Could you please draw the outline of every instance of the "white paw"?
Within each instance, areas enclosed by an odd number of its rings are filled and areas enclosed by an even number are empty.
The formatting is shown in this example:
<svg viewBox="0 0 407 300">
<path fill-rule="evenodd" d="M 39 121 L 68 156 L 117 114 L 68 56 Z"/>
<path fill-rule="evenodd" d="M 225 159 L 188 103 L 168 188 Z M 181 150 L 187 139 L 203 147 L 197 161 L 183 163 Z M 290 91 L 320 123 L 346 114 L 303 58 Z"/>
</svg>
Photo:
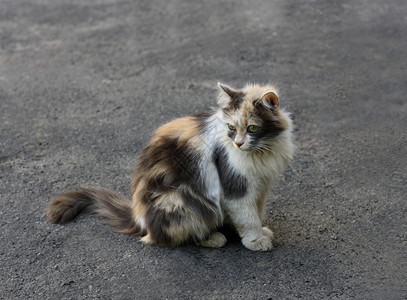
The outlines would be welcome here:
<svg viewBox="0 0 407 300">
<path fill-rule="evenodd" d="M 273 246 L 272 243 L 271 237 L 269 236 L 270 232 L 272 235 L 272 233 L 268 228 L 267 234 L 262 233 L 264 232 L 263 228 L 262 231 L 256 234 L 250 234 L 244 237 L 242 240 L 243 245 L 250 250 L 255 251 L 266 251 L 271 250 Z"/>
<path fill-rule="evenodd" d="M 262 232 L 263 234 L 268 236 L 271 239 L 275 238 L 274 237 L 274 233 L 267 227 L 262 227 Z"/>
<path fill-rule="evenodd" d="M 207 240 L 200 242 L 200 246 L 217 248 L 223 247 L 226 244 L 227 240 L 225 236 L 222 233 L 218 232 L 214 232 Z"/>
</svg>

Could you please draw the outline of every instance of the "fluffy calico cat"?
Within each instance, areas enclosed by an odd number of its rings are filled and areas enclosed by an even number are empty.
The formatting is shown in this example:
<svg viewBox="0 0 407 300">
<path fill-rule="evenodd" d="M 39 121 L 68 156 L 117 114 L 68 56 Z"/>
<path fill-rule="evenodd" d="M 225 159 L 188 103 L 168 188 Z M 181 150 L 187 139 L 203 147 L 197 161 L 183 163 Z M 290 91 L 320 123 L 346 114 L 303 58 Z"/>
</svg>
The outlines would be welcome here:
<svg viewBox="0 0 407 300">
<path fill-rule="evenodd" d="M 272 182 L 279 176 L 293 155 L 294 147 L 291 140 L 292 122 L 287 112 L 280 108 L 276 89 L 272 86 L 248 85 L 242 89 L 237 90 L 219 83 L 218 108 L 209 112 L 174 120 L 162 126 L 155 131 L 151 140 L 142 151 L 132 180 L 132 201 L 127 200 L 122 194 L 104 189 L 84 188 L 58 195 L 49 203 L 46 212 L 50 220 L 55 223 L 69 222 L 82 212 L 90 212 L 102 216 L 118 232 L 141 237 L 141 241 L 148 244 L 177 245 L 192 241 L 200 245 L 210 247 L 223 247 L 226 242 L 225 236 L 217 230 L 225 223 L 233 225 L 241 238 L 244 246 L 251 250 L 271 250 L 273 234 L 269 228 L 261 226 L 266 198 Z"/>
</svg>

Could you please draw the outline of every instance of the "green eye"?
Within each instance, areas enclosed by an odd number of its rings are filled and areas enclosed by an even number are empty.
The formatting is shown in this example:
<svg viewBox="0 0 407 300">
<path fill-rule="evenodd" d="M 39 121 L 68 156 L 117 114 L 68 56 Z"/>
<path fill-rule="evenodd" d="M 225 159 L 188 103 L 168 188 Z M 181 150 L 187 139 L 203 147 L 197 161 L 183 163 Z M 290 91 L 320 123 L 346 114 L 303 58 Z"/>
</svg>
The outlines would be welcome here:
<svg viewBox="0 0 407 300">
<path fill-rule="evenodd" d="M 259 130 L 259 126 L 255 125 L 249 125 L 247 129 L 249 133 L 254 133 L 258 131 Z"/>
<path fill-rule="evenodd" d="M 233 125 L 228 123 L 227 125 L 230 131 L 231 130 L 232 131 L 236 130 L 236 127 Z"/>
</svg>

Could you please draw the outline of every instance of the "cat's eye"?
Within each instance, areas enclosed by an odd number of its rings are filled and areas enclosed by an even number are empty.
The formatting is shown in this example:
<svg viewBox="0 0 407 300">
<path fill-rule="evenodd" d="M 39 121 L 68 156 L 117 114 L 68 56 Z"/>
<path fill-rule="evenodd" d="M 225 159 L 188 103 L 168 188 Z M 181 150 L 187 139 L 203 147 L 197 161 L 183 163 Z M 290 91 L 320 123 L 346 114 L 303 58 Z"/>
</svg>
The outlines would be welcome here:
<svg viewBox="0 0 407 300">
<path fill-rule="evenodd" d="M 251 133 L 255 133 L 259 130 L 259 126 L 255 125 L 249 125 L 247 129 L 248 132 Z"/>
<path fill-rule="evenodd" d="M 232 131 L 236 130 L 236 127 L 233 125 L 228 123 L 227 125 L 230 131 L 231 130 Z"/>
</svg>

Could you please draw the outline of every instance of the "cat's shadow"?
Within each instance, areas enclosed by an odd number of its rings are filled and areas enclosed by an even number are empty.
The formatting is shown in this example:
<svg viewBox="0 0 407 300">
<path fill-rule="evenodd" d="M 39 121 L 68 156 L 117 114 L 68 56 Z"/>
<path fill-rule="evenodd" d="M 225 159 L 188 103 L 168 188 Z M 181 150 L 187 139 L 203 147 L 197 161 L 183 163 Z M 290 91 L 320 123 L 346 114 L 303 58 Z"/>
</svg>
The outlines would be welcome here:
<svg viewBox="0 0 407 300">
<path fill-rule="evenodd" d="M 241 239 L 238 233 L 235 228 L 234 228 L 230 225 L 222 225 L 224 226 L 220 228 L 219 231 L 224 234 L 227 240 L 228 244 L 234 244 L 232 245 L 239 244 L 240 244 L 241 240 Z"/>
</svg>

